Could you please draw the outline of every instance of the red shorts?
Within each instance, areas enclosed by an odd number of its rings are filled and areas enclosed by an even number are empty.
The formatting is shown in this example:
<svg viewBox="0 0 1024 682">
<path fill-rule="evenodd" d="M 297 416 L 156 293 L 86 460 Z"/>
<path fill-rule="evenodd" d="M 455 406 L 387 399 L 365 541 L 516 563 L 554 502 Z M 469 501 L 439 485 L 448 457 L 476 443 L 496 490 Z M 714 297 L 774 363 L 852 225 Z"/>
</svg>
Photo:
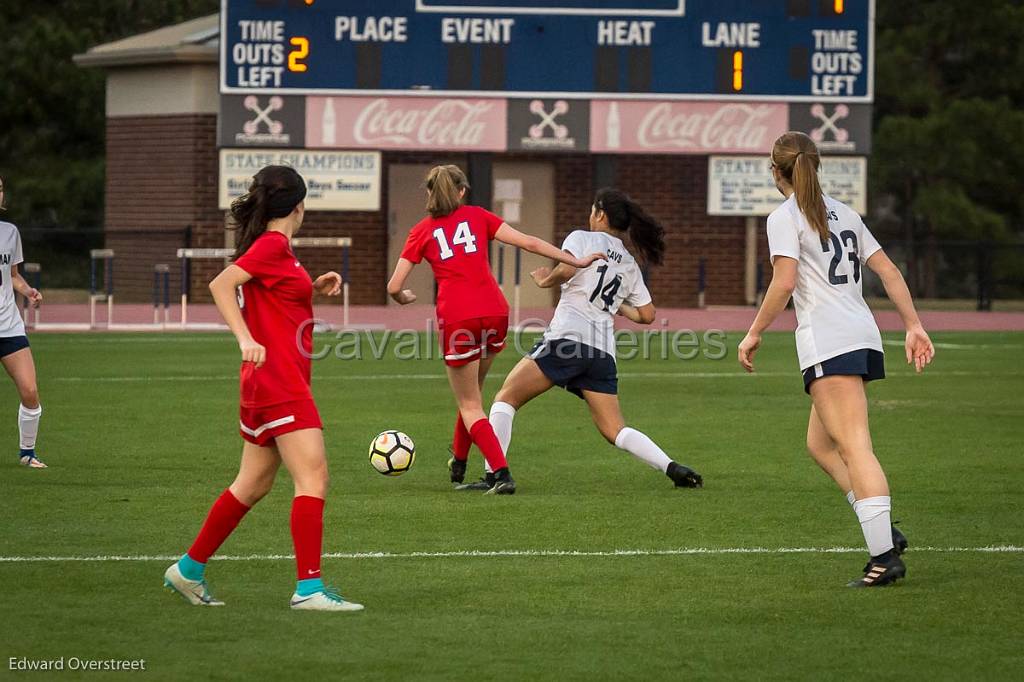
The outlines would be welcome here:
<svg viewBox="0 0 1024 682">
<path fill-rule="evenodd" d="M 293 431 L 310 428 L 322 429 L 322 423 L 316 406 L 313 399 L 282 403 L 266 407 L 240 407 L 240 432 L 243 439 L 260 446 L 265 446 L 277 437 Z"/>
<path fill-rule="evenodd" d="M 445 325 L 441 328 L 441 345 L 446 365 L 453 367 L 459 367 L 500 351 L 504 348 L 508 329 L 508 316 L 492 316 L 472 319 Z"/>
</svg>

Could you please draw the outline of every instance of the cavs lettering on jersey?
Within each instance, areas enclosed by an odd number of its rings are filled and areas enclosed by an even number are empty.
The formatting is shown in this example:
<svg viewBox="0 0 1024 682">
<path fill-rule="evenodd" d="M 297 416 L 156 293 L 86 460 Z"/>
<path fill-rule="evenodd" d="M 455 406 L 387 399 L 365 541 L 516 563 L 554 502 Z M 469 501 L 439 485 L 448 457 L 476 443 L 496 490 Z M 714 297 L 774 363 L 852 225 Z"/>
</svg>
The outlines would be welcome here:
<svg viewBox="0 0 1024 682">
<path fill-rule="evenodd" d="M 768 216 L 767 224 L 770 257 L 784 256 L 798 260 L 796 288 L 793 295 L 798 323 L 796 337 L 800 369 L 804 370 L 820 362 L 853 350 L 868 349 L 883 351 L 878 327 L 862 295 L 862 272 L 864 263 L 881 247 L 855 211 L 831 197 L 824 196 L 831 239 L 824 243 L 800 211 L 794 194 Z"/>
<path fill-rule="evenodd" d="M 570 233 L 561 247 L 578 258 L 597 252 L 607 254 L 608 261 L 596 261 L 587 268 L 577 270 L 573 277 L 562 285 L 559 303 L 544 336 L 545 341 L 568 339 L 588 345 L 615 356 L 614 316 L 623 302 L 636 307 L 647 305 L 653 301 L 644 283 L 641 270 L 620 239 L 608 233 L 578 230 Z"/>
<path fill-rule="evenodd" d="M 4 338 L 25 335 L 25 328 L 17 304 L 14 293 L 12 279 L 12 268 L 23 262 L 22 246 L 19 232 L 13 224 L 0 221 L 0 277 L 2 281 L 0 285 L 0 337 Z"/>
</svg>

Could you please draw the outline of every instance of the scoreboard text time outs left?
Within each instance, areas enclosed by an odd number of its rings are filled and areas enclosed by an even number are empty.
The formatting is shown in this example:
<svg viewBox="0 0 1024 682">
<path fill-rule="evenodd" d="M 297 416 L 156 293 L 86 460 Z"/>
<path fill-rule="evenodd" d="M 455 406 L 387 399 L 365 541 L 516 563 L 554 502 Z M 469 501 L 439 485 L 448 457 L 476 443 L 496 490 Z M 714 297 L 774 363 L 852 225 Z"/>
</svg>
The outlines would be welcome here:
<svg viewBox="0 0 1024 682">
<path fill-rule="evenodd" d="M 868 0 L 525 0 L 487 3 L 481 0 L 221 0 L 221 91 L 228 93 L 354 94 L 566 97 L 577 98 L 742 99 L 804 101 L 871 101 L 872 95 L 874 1 Z"/>
</svg>

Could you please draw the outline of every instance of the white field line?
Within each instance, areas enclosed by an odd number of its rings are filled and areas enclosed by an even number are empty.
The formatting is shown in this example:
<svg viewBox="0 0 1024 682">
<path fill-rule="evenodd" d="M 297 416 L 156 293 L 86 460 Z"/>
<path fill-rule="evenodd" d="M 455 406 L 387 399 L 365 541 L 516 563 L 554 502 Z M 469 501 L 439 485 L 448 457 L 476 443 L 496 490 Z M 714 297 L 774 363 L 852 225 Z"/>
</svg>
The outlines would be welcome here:
<svg viewBox="0 0 1024 682">
<path fill-rule="evenodd" d="M 628 549 L 595 551 L 585 550 L 488 550 L 393 552 L 339 552 L 323 554 L 323 558 L 350 560 L 381 559 L 433 559 L 476 558 L 593 558 L 728 555 L 844 554 L 865 552 L 864 547 L 757 547 L 711 548 L 698 547 L 671 549 Z M 160 555 L 0 556 L 0 563 L 48 562 L 53 563 L 82 562 L 141 562 L 174 561 L 180 558 L 180 554 Z M 951 553 L 1018 554 L 1024 553 L 1024 546 L 1008 545 L 994 545 L 974 547 L 951 547 L 915 546 L 910 549 L 914 553 Z M 292 554 L 215 555 L 211 560 L 226 561 L 268 561 L 291 560 L 295 558 Z"/>
<path fill-rule="evenodd" d="M 239 376 L 233 375 L 207 375 L 101 376 L 97 377 L 77 376 L 58 376 L 47 379 L 47 381 L 60 382 L 130 383 L 135 382 L 174 382 L 237 381 Z M 795 370 L 791 372 L 757 372 L 750 374 L 741 371 L 731 372 L 623 372 L 618 374 L 619 378 L 632 379 L 636 378 L 695 379 L 714 379 L 776 377 L 798 377 L 800 373 Z M 429 373 L 413 374 L 388 374 L 317 375 L 314 380 L 315 383 L 328 381 L 429 380 L 447 380 L 446 375 Z M 1011 370 L 994 372 L 980 371 L 937 370 L 931 369 L 918 376 L 929 377 L 968 376 L 973 377 L 996 376 L 1020 376 L 1024 372 Z M 898 378 L 916 376 L 912 373 L 887 374 L 887 378 Z M 491 381 L 501 378 L 500 372 L 488 377 Z"/>
</svg>

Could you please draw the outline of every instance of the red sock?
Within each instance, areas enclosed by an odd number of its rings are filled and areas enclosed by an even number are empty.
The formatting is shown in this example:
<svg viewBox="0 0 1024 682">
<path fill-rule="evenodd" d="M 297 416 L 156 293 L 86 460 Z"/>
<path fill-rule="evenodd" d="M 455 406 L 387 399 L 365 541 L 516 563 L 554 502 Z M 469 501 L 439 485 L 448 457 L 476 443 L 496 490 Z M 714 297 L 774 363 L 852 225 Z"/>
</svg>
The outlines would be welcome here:
<svg viewBox="0 0 1024 682">
<path fill-rule="evenodd" d="M 507 468 L 507 462 L 499 442 L 487 418 L 481 418 L 471 426 L 470 433 L 473 441 L 481 451 L 492 471 L 496 472 L 503 468 Z"/>
<path fill-rule="evenodd" d="M 456 460 L 462 461 L 466 461 L 473 441 L 472 437 L 466 427 L 460 413 L 457 412 L 457 419 L 454 432 L 453 445 L 453 454 Z"/>
<path fill-rule="evenodd" d="M 324 499 L 308 496 L 297 496 L 293 500 L 290 523 L 296 559 L 299 580 L 321 578 L 321 560 Z"/>
<path fill-rule="evenodd" d="M 203 525 L 193 544 L 189 549 L 187 553 L 190 558 L 197 562 L 205 564 L 237 526 L 250 507 L 243 504 L 232 494 L 230 490 L 226 489 L 213 504 Z"/>
</svg>

